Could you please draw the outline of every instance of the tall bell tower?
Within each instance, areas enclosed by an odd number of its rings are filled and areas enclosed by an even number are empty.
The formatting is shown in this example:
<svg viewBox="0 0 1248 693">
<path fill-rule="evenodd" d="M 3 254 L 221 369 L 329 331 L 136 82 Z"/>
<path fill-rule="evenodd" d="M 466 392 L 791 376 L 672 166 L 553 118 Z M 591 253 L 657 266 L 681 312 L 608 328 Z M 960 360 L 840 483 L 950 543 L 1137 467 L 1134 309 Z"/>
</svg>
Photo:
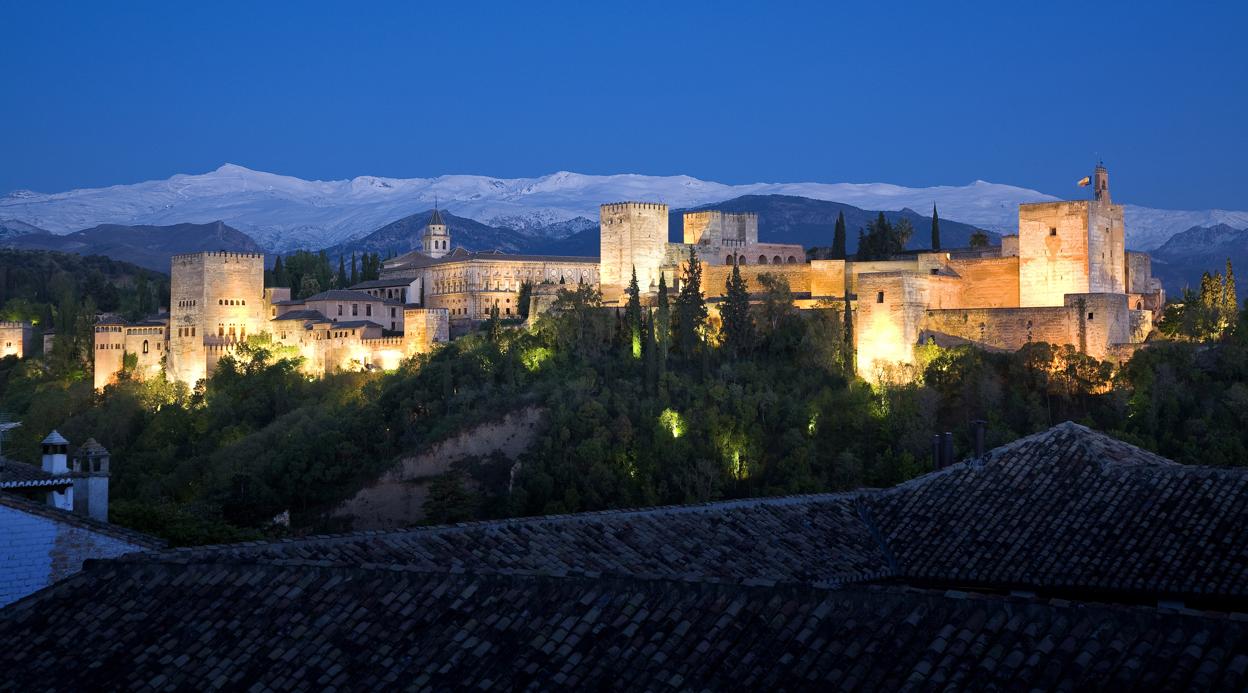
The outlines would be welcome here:
<svg viewBox="0 0 1248 693">
<path fill-rule="evenodd" d="M 422 252 L 433 258 L 441 258 L 450 252 L 450 237 L 448 228 L 444 222 L 441 214 L 436 205 L 422 236 Z"/>
</svg>

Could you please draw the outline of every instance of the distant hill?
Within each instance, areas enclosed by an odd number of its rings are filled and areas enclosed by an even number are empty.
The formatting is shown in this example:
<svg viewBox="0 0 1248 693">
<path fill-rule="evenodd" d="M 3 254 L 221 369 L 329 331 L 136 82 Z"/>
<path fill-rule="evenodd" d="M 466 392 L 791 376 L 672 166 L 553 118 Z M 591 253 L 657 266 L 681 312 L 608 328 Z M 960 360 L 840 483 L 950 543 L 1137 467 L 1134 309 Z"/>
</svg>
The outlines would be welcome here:
<svg viewBox="0 0 1248 693">
<path fill-rule="evenodd" d="M 384 257 L 393 254 L 400 254 L 419 249 L 421 236 L 433 210 L 429 209 L 402 218 L 387 224 L 362 237 L 327 248 L 326 253 L 332 258 L 349 256 L 353 253 L 378 253 Z M 531 252 L 535 243 L 540 245 L 542 239 L 511 229 L 492 226 L 442 210 L 441 214 L 450 232 L 453 246 L 462 246 L 469 250 L 480 251 L 497 249 L 512 253 Z M 593 230 L 596 245 L 597 231 L 596 225 Z"/>
<path fill-rule="evenodd" d="M 4 219 L 0 221 L 0 240 L 31 234 L 49 234 L 49 232 L 43 229 L 21 221 L 13 219 Z"/>
<path fill-rule="evenodd" d="M 249 236 L 221 222 L 202 224 L 185 223 L 168 226 L 131 226 L 106 224 L 61 236 L 44 233 L 31 233 L 10 237 L 0 237 L 0 245 L 12 248 L 55 251 L 84 255 L 100 255 L 166 273 L 170 270 L 170 258 L 176 254 L 204 251 L 263 252 L 262 248 Z"/>
<path fill-rule="evenodd" d="M 866 210 L 847 204 L 786 195 L 747 195 L 723 202 L 701 206 L 687 210 L 674 210 L 669 217 L 669 238 L 673 241 L 683 240 L 683 213 L 687 211 L 718 210 L 728 212 L 756 212 L 759 216 L 759 241 L 766 242 L 799 244 L 804 247 L 831 246 L 837 215 L 844 212 L 847 232 L 847 252 L 856 252 L 858 230 L 863 229 L 878 216 L 878 211 Z M 908 249 L 930 249 L 931 216 L 904 209 L 900 211 L 884 211 L 885 217 L 892 223 L 904 218 L 909 220 L 915 229 L 908 245 Z M 976 227 L 941 217 L 941 247 L 949 248 L 966 247 Z M 990 231 L 985 231 L 994 244 L 999 242 L 999 235 Z"/>
<path fill-rule="evenodd" d="M 1248 229 L 1237 229 L 1225 224 L 1211 226 L 1195 226 L 1172 236 L 1167 242 L 1150 252 L 1153 259 L 1152 267 L 1154 276 L 1161 279 L 1169 296 L 1178 298 L 1184 286 L 1198 290 L 1203 272 L 1223 272 L 1228 257 L 1235 268 L 1242 268 L 1240 276 L 1248 276 Z"/>
</svg>

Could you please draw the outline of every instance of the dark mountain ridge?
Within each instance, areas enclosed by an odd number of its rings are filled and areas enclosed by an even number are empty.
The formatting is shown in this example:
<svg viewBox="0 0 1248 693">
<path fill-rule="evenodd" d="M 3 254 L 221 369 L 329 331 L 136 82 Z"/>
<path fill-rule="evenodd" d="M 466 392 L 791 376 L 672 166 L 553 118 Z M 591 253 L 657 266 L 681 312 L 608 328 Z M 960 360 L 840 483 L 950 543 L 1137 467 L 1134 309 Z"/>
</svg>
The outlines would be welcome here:
<svg viewBox="0 0 1248 693">
<path fill-rule="evenodd" d="M 1225 224 L 1220 224 L 1208 227 L 1196 226 L 1176 234 L 1160 247 L 1150 252 L 1154 276 L 1161 279 L 1168 295 L 1174 298 L 1180 297 L 1184 286 L 1199 290 L 1201 275 L 1206 272 L 1223 272 L 1228 258 L 1232 265 L 1242 268 L 1248 267 L 1248 229 L 1236 229 Z"/>
<path fill-rule="evenodd" d="M 167 226 L 133 226 L 105 224 L 62 236 L 45 233 L 30 233 L 0 240 L 4 247 L 72 253 L 84 256 L 100 255 L 131 263 L 168 274 L 172 255 L 202 251 L 221 251 L 263 253 L 264 249 L 242 232 L 219 221 L 205 224 L 186 223 Z"/>
</svg>

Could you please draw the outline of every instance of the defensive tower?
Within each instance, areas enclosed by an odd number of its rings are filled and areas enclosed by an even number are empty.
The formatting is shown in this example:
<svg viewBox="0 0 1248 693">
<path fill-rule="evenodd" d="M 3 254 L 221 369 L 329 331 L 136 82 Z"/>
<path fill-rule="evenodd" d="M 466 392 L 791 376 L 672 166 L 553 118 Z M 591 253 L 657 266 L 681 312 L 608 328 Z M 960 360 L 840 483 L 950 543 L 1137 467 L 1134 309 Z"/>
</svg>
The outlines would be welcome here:
<svg viewBox="0 0 1248 693">
<path fill-rule="evenodd" d="M 600 232 L 601 254 L 600 284 L 605 297 L 619 296 L 627 286 L 635 268 L 641 292 L 656 291 L 666 250 L 668 231 L 668 205 L 660 203 L 640 202 L 623 202 L 600 205 Z"/>
</svg>

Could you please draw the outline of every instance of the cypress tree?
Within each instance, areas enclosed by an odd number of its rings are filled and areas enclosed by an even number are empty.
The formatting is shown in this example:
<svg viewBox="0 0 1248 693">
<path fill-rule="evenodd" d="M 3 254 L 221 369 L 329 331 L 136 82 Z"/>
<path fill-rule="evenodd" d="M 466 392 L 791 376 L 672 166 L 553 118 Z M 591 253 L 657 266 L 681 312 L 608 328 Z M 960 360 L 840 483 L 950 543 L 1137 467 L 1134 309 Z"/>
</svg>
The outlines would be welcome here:
<svg viewBox="0 0 1248 693">
<path fill-rule="evenodd" d="M 354 251 L 352 254 L 352 260 L 350 268 L 350 284 L 353 286 L 359 282 L 359 275 L 357 267 L 357 259 Z"/>
<path fill-rule="evenodd" d="M 345 289 L 348 285 L 348 277 L 346 271 L 344 258 L 341 254 L 339 257 L 339 265 L 336 278 L 336 286 L 340 289 Z"/>
<path fill-rule="evenodd" d="M 665 273 L 661 273 L 658 288 L 656 324 L 652 328 L 655 339 L 658 364 L 658 370 L 660 377 L 666 370 L 666 365 L 670 343 L 670 332 L 671 318 L 667 287 L 665 279 Z"/>
<path fill-rule="evenodd" d="M 628 299 L 625 316 L 627 336 L 627 349 L 634 359 L 641 357 L 642 343 L 641 339 L 642 335 L 640 292 L 635 267 L 633 266 L 631 279 L 627 289 Z"/>
<path fill-rule="evenodd" d="M 834 233 L 831 258 L 844 260 L 847 256 L 846 249 L 846 229 L 843 211 L 839 211 L 834 229 Z"/>
<path fill-rule="evenodd" d="M 699 348 L 708 315 L 704 297 L 700 289 L 701 267 L 694 247 L 690 246 L 689 259 L 683 271 L 683 276 L 676 302 L 676 325 L 677 343 L 682 355 L 687 359 L 695 355 Z"/>
<path fill-rule="evenodd" d="M 289 285 L 283 263 L 282 257 L 278 255 L 275 260 L 271 274 L 271 282 L 270 286 L 279 287 L 284 287 Z"/>
<path fill-rule="evenodd" d="M 739 265 L 734 265 L 731 275 L 726 281 L 726 293 L 724 301 L 721 305 L 721 313 L 724 336 L 723 344 L 734 357 L 747 353 L 751 347 L 753 335 L 752 324 L 749 312 L 749 295 L 745 280 L 740 276 Z"/>
<path fill-rule="evenodd" d="M 931 231 L 932 247 L 933 250 L 941 250 L 939 224 L 939 219 L 937 210 L 935 204 L 933 204 L 933 211 Z"/>
</svg>

